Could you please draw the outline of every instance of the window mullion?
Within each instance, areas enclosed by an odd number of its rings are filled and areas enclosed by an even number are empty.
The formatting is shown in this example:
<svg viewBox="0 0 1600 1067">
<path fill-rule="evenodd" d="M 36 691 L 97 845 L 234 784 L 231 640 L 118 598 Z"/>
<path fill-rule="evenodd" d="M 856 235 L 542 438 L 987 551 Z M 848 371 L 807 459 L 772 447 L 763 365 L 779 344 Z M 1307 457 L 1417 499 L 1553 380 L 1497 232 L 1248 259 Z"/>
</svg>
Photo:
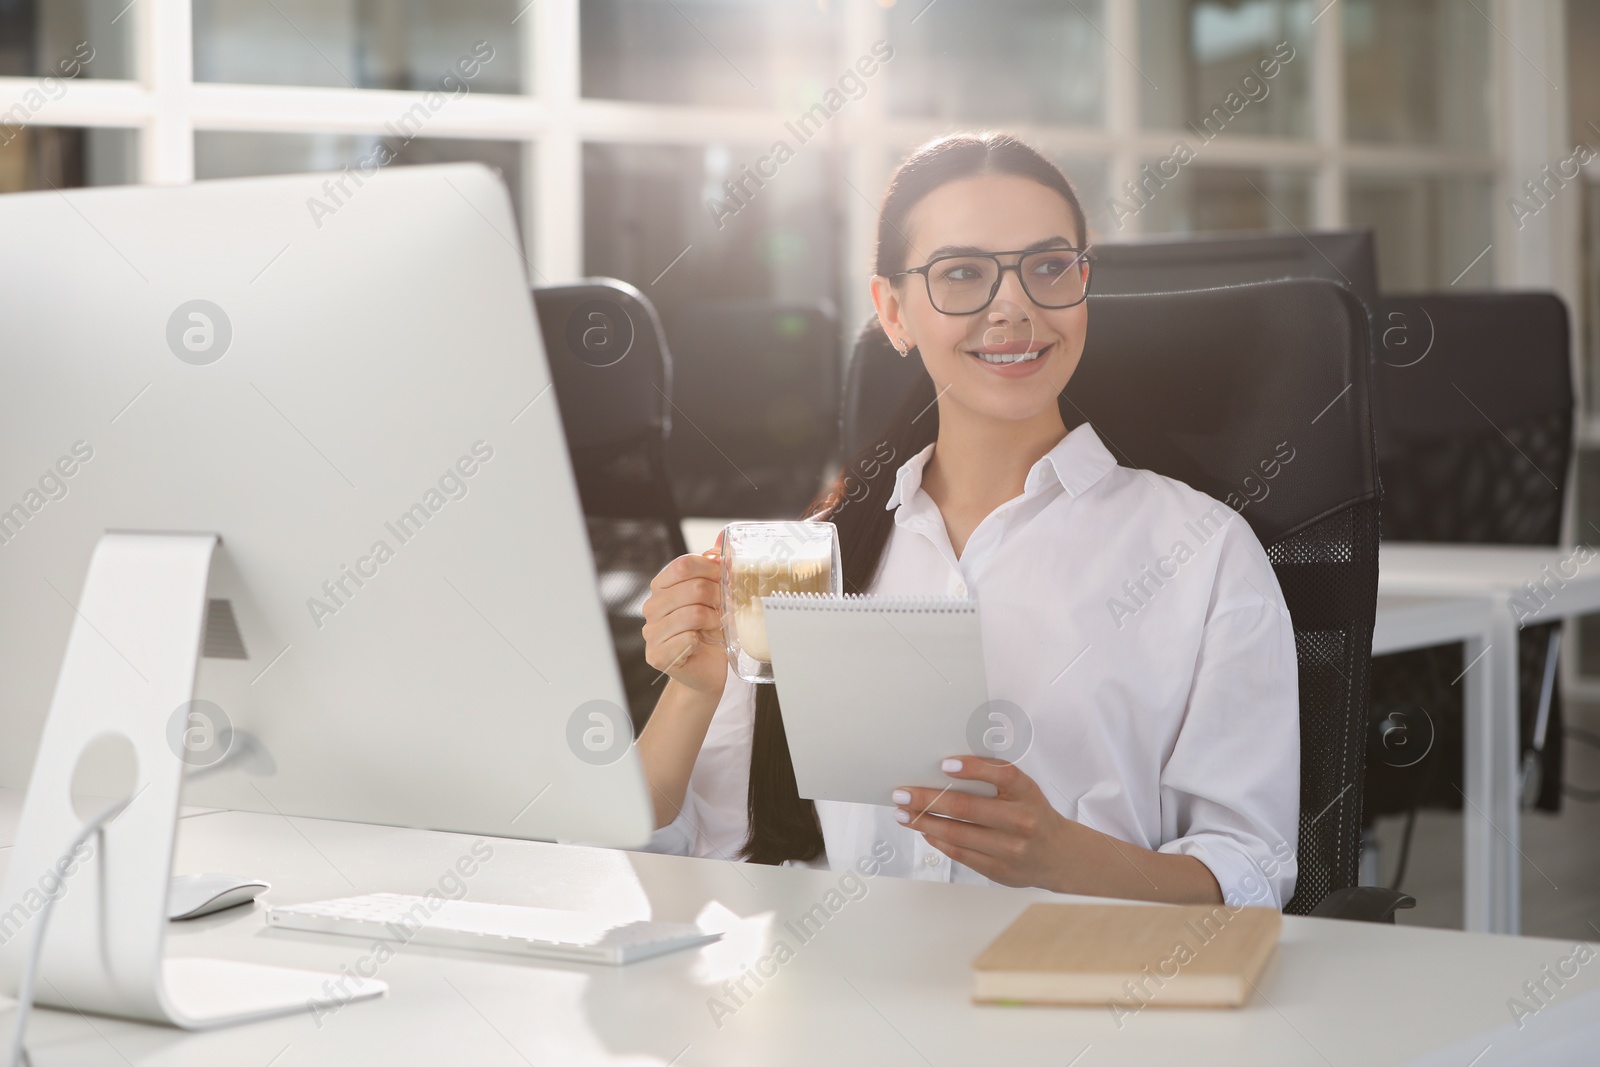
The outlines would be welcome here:
<svg viewBox="0 0 1600 1067">
<path fill-rule="evenodd" d="M 139 82 L 151 96 L 151 112 L 142 129 L 139 150 L 139 180 L 149 184 L 181 184 L 194 180 L 193 126 L 190 105 L 190 89 L 193 77 L 191 0 L 143 0 L 128 13 L 134 20 L 135 56 Z"/>
</svg>

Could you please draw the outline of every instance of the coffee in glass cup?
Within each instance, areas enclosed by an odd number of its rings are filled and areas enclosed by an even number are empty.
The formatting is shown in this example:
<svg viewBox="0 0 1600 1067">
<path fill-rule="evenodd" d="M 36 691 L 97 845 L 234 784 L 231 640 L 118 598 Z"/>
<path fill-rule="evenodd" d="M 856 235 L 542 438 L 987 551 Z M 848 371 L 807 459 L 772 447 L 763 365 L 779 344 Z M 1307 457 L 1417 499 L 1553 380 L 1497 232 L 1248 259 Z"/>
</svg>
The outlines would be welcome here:
<svg viewBox="0 0 1600 1067">
<path fill-rule="evenodd" d="M 839 594 L 843 585 L 836 526 L 831 522 L 793 521 L 785 522 L 740 522 L 729 524 L 723 532 L 722 561 L 723 626 L 730 663 L 739 677 L 754 682 L 775 681 L 760 597 L 779 592 Z"/>
</svg>

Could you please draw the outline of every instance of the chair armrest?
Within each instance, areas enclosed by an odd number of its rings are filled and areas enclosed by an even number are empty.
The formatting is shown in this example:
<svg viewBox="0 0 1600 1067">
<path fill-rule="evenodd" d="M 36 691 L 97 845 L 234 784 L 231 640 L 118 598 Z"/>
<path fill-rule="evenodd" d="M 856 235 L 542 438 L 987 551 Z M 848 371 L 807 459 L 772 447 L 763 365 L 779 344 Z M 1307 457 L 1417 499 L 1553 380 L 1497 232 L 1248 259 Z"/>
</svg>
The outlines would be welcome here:
<svg viewBox="0 0 1600 1067">
<path fill-rule="evenodd" d="M 1336 890 L 1330 893 L 1310 912 L 1311 916 L 1359 921 L 1394 924 L 1395 910 L 1415 907 L 1415 898 L 1403 893 L 1383 887 L 1359 886 Z"/>
</svg>

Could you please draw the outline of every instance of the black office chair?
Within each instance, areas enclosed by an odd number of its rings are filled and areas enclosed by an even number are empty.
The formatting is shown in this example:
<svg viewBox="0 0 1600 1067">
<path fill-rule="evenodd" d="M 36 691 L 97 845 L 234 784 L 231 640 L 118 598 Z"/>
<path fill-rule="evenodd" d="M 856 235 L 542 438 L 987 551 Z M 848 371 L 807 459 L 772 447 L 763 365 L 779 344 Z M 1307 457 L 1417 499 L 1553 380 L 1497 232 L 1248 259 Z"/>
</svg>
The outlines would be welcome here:
<svg viewBox="0 0 1600 1067">
<path fill-rule="evenodd" d="M 1574 409 L 1566 306 L 1554 293 L 1425 293 L 1384 298 L 1377 309 L 1380 340 L 1374 386 L 1385 398 L 1378 424 L 1383 501 L 1382 530 L 1384 540 L 1559 545 L 1566 481 L 1573 448 Z M 1408 845 L 1417 807 L 1462 808 L 1462 740 L 1461 645 L 1377 657 L 1373 666 L 1373 717 L 1421 705 L 1435 726 L 1435 741 L 1425 760 L 1403 768 L 1370 762 L 1365 818 L 1406 811 Z M 1560 627 L 1554 623 L 1523 628 L 1519 641 L 1524 805 L 1554 811 L 1560 806 L 1563 728 L 1556 672 Z M 1406 843 L 1394 884 L 1403 876 Z"/>
<path fill-rule="evenodd" d="M 553 383 L 589 533 L 602 598 L 605 604 L 636 734 L 641 730 L 660 692 L 658 673 L 645 662 L 641 607 L 651 580 L 668 561 L 687 552 L 668 471 L 667 444 L 671 429 L 672 363 L 654 307 L 637 288 L 616 279 L 597 278 L 567 285 L 535 287 L 533 293 Z"/>
<path fill-rule="evenodd" d="M 1060 403 L 1068 426 L 1088 420 L 1122 463 L 1175 477 L 1220 500 L 1236 502 L 1268 552 L 1293 618 L 1298 653 L 1302 747 L 1298 885 L 1287 912 L 1393 922 L 1393 910 L 1413 902 L 1387 890 L 1356 886 L 1360 848 L 1363 754 L 1367 744 L 1367 697 L 1378 561 L 1378 481 L 1368 397 L 1370 366 L 1367 314 L 1349 290 L 1325 280 L 1288 279 L 1199 291 L 1148 295 L 1090 296 L 1087 350 Z M 858 448 L 868 446 L 914 389 L 931 390 L 917 361 L 900 359 L 870 322 L 853 356 L 844 408 L 845 438 Z"/>
<path fill-rule="evenodd" d="M 1287 278 L 1324 278 L 1350 288 L 1368 312 L 1371 351 L 1379 351 L 1377 312 L 1379 297 L 1377 249 L 1372 228 L 1271 233 L 1231 233 L 1166 236 L 1100 244 L 1094 247 L 1094 291 L 1101 295 L 1183 291 Z M 1375 420 L 1382 420 L 1384 396 L 1376 390 L 1370 399 Z M 1378 445 L 1380 471 L 1386 442 L 1380 434 Z"/>
<path fill-rule="evenodd" d="M 1321 277 L 1350 287 L 1370 312 L 1378 302 L 1377 256 L 1372 229 L 1341 230 L 1313 230 L 1290 233 L 1205 234 L 1097 244 L 1094 251 L 1094 291 L 1100 295 L 1182 291 L 1291 277 Z"/>
<path fill-rule="evenodd" d="M 669 452 L 680 509 L 688 515 L 752 518 L 784 518 L 798 513 L 817 495 L 837 446 L 840 340 L 837 317 L 829 304 L 718 297 L 684 304 L 664 320 L 675 355 L 675 400 L 680 418 Z"/>
</svg>

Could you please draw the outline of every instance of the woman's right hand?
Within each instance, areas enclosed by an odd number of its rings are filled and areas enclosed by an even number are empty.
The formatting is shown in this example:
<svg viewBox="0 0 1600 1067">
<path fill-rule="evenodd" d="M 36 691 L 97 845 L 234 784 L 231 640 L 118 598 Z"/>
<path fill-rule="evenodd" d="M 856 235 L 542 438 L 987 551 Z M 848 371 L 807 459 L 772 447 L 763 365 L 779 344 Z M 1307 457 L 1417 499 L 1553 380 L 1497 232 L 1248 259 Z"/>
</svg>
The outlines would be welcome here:
<svg viewBox="0 0 1600 1067">
<path fill-rule="evenodd" d="M 646 663 L 689 689 L 721 697 L 729 666 L 723 635 L 720 552 L 723 542 L 719 534 L 717 546 L 701 554 L 685 554 L 668 563 L 650 583 L 651 592 L 642 605 Z"/>
</svg>

